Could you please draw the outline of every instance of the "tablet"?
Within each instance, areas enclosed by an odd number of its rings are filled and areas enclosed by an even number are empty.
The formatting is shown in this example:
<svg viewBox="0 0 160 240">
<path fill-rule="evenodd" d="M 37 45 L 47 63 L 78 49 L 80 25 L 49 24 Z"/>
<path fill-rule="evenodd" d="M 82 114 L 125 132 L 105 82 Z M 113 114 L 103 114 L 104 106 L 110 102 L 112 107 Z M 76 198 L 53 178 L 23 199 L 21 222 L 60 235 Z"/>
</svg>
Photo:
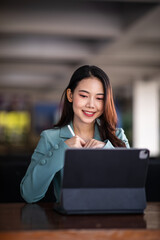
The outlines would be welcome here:
<svg viewBox="0 0 160 240">
<path fill-rule="evenodd" d="M 128 149 L 124 148 L 116 148 L 114 149 L 68 149 L 65 153 L 65 159 L 60 202 L 55 207 L 56 210 L 65 214 L 89 214 L 122 213 L 143 213 L 146 206 L 145 184 L 146 180 L 149 156 L 149 149 L 136 149 L 132 148 Z"/>
</svg>

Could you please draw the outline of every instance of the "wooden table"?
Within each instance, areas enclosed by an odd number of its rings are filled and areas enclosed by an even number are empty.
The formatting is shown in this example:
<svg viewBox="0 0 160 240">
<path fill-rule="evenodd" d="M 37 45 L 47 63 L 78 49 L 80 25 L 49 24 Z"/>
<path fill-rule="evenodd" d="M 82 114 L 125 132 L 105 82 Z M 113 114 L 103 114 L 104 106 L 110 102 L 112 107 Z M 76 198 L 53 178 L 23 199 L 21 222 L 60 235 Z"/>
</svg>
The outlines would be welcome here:
<svg viewBox="0 0 160 240">
<path fill-rule="evenodd" d="M 8 203 L 4 204 L 0 204 L 0 240 L 17 240 L 21 239 L 25 240 L 40 239 L 46 240 L 51 239 L 65 239 L 70 240 L 81 239 L 85 240 L 94 239 L 102 240 L 100 239 L 125 240 L 140 240 L 144 239 L 147 240 L 151 239 L 156 240 L 160 240 L 160 203 L 148 203 L 144 214 L 126 215 L 107 215 L 109 214 L 101 215 L 77 215 L 67 216 L 56 213 L 53 209 L 53 204 L 51 203 L 28 204 L 22 203 Z"/>
</svg>

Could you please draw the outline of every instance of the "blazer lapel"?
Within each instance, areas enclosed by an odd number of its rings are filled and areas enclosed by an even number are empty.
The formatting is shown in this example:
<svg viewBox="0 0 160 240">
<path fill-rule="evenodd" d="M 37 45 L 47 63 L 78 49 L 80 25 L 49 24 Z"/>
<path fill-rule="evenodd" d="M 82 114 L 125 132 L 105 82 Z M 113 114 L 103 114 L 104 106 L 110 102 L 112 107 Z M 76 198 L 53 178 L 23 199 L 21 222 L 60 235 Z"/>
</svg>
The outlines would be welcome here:
<svg viewBox="0 0 160 240">
<path fill-rule="evenodd" d="M 60 130 L 60 137 L 63 138 L 68 139 L 73 137 L 73 136 L 68 128 L 67 124 L 66 126 L 62 127 Z M 73 126 L 71 122 L 70 125 L 73 131 Z"/>
<path fill-rule="evenodd" d="M 72 138 L 73 137 L 69 129 L 68 128 L 67 124 L 66 126 L 62 127 L 60 130 L 60 137 L 66 139 Z M 101 141 L 101 139 L 98 128 L 97 124 L 95 124 L 95 126 L 94 139 Z M 73 131 L 75 131 L 73 129 L 73 125 L 71 121 L 70 125 Z"/>
<path fill-rule="evenodd" d="M 96 123 L 95 122 L 95 126 L 94 139 L 95 139 L 99 141 L 102 141 L 100 136 L 98 127 Z"/>
</svg>

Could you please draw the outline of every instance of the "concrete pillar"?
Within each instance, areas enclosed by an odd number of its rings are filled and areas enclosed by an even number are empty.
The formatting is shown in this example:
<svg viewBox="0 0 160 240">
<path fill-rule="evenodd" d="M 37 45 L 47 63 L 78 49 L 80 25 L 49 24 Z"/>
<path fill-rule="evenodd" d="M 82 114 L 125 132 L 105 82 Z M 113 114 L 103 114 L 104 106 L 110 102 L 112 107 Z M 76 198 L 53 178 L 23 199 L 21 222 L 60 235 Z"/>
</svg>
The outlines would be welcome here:
<svg viewBox="0 0 160 240">
<path fill-rule="evenodd" d="M 139 81 L 135 81 L 134 85 L 133 94 L 133 147 L 142 148 L 144 147 L 149 149 L 150 151 L 151 156 L 157 156 L 160 152 L 160 122 L 159 115 L 160 117 L 159 111 L 160 107 L 159 100 L 159 81 L 155 80 L 151 81 L 145 81 L 141 80 Z"/>
</svg>

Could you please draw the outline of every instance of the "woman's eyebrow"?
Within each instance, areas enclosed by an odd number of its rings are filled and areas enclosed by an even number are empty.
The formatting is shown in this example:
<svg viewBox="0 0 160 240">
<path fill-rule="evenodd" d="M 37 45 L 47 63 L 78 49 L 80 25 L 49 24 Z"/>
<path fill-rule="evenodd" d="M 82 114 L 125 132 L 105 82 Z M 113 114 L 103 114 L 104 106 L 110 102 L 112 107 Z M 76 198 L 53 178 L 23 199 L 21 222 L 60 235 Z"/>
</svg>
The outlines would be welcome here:
<svg viewBox="0 0 160 240">
<path fill-rule="evenodd" d="M 79 90 L 79 92 L 84 92 L 88 94 L 89 94 L 89 92 L 85 90 Z"/>
<path fill-rule="evenodd" d="M 85 90 L 79 90 L 79 92 L 84 92 L 88 94 L 91 93 Z M 104 93 L 98 93 L 95 95 L 103 95 L 104 97 Z"/>
</svg>

